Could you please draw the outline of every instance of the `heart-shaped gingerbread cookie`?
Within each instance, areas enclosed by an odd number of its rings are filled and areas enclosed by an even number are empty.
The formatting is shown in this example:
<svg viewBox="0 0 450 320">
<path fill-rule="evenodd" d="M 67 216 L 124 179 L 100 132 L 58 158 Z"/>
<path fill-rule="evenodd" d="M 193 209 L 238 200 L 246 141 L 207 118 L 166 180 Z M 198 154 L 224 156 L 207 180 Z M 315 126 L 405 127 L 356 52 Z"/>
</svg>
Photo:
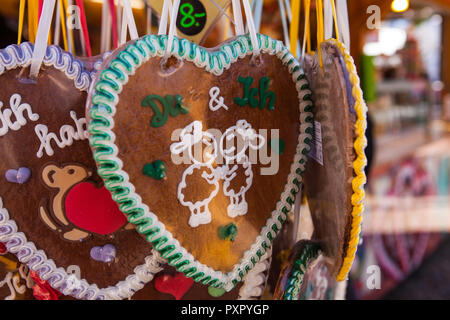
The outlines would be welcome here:
<svg viewBox="0 0 450 320">
<path fill-rule="evenodd" d="M 48 46 L 38 78 L 33 81 L 27 78 L 34 46 L 25 42 L 19 46 L 12 45 L 0 51 L 0 151 L 2 157 L 0 164 L 0 241 L 41 279 L 63 294 L 80 299 L 109 299 L 128 298 L 152 279 L 152 272 L 158 271 L 159 256 L 151 254 L 152 246 L 130 226 L 98 175 L 89 144 L 86 123 L 84 116 L 88 88 L 92 77 L 72 55 L 55 46 Z M 92 248 L 105 247 L 114 247 L 114 257 L 99 259 Z"/>
<path fill-rule="evenodd" d="M 105 60 L 88 99 L 90 141 L 100 175 L 122 210 L 170 264 L 185 275 L 205 284 L 231 290 L 259 260 L 276 236 L 293 204 L 306 163 L 312 129 L 312 105 L 307 81 L 300 65 L 282 43 L 264 35 L 258 35 L 259 55 L 253 55 L 249 36 L 239 36 L 213 49 L 205 49 L 185 39 L 174 39 L 170 58 L 165 62 L 167 36 L 147 35 L 116 50 Z M 164 164 L 164 177 L 160 179 L 145 175 L 146 164 L 156 162 Z M 233 236 L 222 237 L 219 231 L 233 223 Z"/>
<path fill-rule="evenodd" d="M 313 93 L 315 120 L 315 146 L 313 155 L 314 160 L 308 162 L 305 174 L 305 191 L 311 211 L 314 228 L 313 240 L 321 241 L 324 255 L 327 259 L 329 272 L 340 281 L 344 280 L 351 267 L 359 240 L 363 207 L 365 177 L 364 168 L 367 162 L 364 151 L 367 142 L 365 136 L 367 108 L 365 104 L 353 60 L 342 43 L 335 40 L 329 40 L 321 44 L 323 67 L 320 66 L 318 54 L 305 56 L 305 70 L 310 81 Z"/>
</svg>

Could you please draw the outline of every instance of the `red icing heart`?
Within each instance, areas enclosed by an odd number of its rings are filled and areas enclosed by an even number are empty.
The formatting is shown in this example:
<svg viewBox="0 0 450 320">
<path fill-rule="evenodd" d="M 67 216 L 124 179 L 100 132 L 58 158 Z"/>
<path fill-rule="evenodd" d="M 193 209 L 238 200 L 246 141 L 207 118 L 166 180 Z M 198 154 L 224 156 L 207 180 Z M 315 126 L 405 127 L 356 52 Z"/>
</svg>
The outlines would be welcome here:
<svg viewBox="0 0 450 320">
<path fill-rule="evenodd" d="M 193 284 L 194 280 L 190 278 L 185 277 L 182 273 L 177 273 L 173 276 L 168 274 L 164 274 L 158 275 L 155 281 L 154 285 L 156 290 L 163 293 L 167 293 L 175 297 L 176 300 L 180 300 Z"/>
<path fill-rule="evenodd" d="M 0 242 L 0 254 L 5 254 L 7 252 L 7 248 L 6 248 L 5 244 Z"/>
<path fill-rule="evenodd" d="M 92 184 L 87 182 L 83 182 L 73 187 L 69 192 L 65 200 L 65 210 L 67 218 L 75 225 L 80 228 L 91 232 L 104 235 L 113 233 L 123 226 L 127 221 L 126 217 L 119 209 L 118 205 L 113 200 L 110 193 L 105 187 L 97 188 Z"/>
</svg>

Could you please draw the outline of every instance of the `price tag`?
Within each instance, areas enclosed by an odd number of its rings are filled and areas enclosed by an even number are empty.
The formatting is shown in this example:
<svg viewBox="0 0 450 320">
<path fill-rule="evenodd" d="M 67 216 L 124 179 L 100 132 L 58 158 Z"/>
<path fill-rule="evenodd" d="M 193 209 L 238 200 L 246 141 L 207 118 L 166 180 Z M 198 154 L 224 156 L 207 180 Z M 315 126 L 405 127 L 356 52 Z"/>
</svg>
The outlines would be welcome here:
<svg viewBox="0 0 450 320">
<path fill-rule="evenodd" d="M 179 12 L 176 23 L 178 30 L 186 35 L 193 36 L 198 34 L 204 29 L 207 19 L 207 14 L 206 10 L 201 1 L 197 0 L 181 0 L 180 3 Z"/>
<path fill-rule="evenodd" d="M 314 121 L 314 127 L 313 138 L 311 144 L 311 148 L 308 154 L 308 156 L 318 162 L 319 164 L 323 166 L 323 160 L 322 139 L 322 135 L 321 126 L 320 122 L 316 121 Z"/>
<path fill-rule="evenodd" d="M 180 36 L 196 43 L 201 44 L 211 30 L 214 25 L 227 9 L 231 2 L 230 0 L 214 0 L 215 4 L 210 0 L 180 0 L 179 12 L 177 18 L 176 24 L 179 35 Z M 163 4 L 163 0 L 157 0 L 149 2 L 155 12 L 160 15 L 162 11 Z M 223 12 L 218 8 L 218 7 L 222 8 Z"/>
</svg>

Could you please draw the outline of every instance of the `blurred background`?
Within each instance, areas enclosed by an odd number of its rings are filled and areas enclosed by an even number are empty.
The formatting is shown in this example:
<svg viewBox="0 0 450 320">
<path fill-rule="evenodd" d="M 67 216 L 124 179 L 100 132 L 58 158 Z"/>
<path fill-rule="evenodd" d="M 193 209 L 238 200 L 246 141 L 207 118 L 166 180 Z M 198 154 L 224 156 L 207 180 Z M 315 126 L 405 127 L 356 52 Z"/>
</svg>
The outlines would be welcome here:
<svg viewBox="0 0 450 320">
<path fill-rule="evenodd" d="M 450 0 L 349 0 L 348 4 L 351 39 L 351 52 L 357 66 L 369 112 L 368 147 L 366 151 L 369 159 L 366 210 L 364 214 L 363 235 L 347 288 L 347 299 L 450 299 L 450 202 L 449 198 L 450 118 Z M 215 46 L 228 37 L 230 25 L 225 15 L 232 14 L 227 0 L 208 4 L 216 11 L 196 40 L 206 46 Z M 19 0 L 2 0 L 0 8 L 0 48 L 17 42 Z M 149 31 L 156 32 L 162 1 L 151 1 L 150 10 L 146 1 L 135 0 L 131 1 L 140 36 Z M 280 5 L 284 1 L 264 0 L 261 18 L 261 32 L 278 39 L 284 39 Z M 101 52 L 102 0 L 91 0 L 84 3 L 93 56 Z M 381 274 L 381 285 L 368 285 L 370 266 L 377 266 Z M 80 35 L 74 31 L 74 52 L 82 56 L 86 50 L 76 40 Z M 25 18 L 23 40 L 32 38 L 32 29 Z M 300 26 L 300 39 L 304 32 Z"/>
</svg>

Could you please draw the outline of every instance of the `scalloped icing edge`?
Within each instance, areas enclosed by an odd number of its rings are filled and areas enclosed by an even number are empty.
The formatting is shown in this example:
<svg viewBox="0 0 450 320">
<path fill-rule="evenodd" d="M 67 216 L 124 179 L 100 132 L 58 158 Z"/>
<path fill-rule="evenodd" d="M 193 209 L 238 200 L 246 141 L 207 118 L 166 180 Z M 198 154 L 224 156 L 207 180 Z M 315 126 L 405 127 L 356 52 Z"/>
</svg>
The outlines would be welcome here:
<svg viewBox="0 0 450 320">
<path fill-rule="evenodd" d="M 243 284 L 239 291 L 239 295 L 237 300 L 256 300 L 262 296 L 266 288 L 267 282 L 269 275 L 269 271 L 272 259 L 272 247 L 270 247 L 255 266 L 254 268 L 247 273 L 243 279 Z"/>
<path fill-rule="evenodd" d="M 283 300 L 296 300 L 303 282 L 304 277 L 306 270 L 308 266 L 314 259 L 318 258 L 320 254 L 320 250 L 318 244 L 306 244 L 302 251 L 299 258 L 294 262 L 294 266 L 288 279 L 286 288 L 283 296 Z"/>
<path fill-rule="evenodd" d="M 345 280 L 350 270 L 354 260 L 361 233 L 362 219 L 362 214 L 364 210 L 364 206 L 363 202 L 365 195 L 364 186 L 366 182 L 366 176 L 364 171 L 367 161 L 364 150 L 367 145 L 367 140 L 365 136 L 365 132 L 367 125 L 367 118 L 366 120 L 367 109 L 360 86 L 360 82 L 353 59 L 344 44 L 335 39 L 331 39 L 326 41 L 328 41 L 335 45 L 339 50 L 344 59 L 349 76 L 350 83 L 352 84 L 352 94 L 355 100 L 355 107 L 357 118 L 355 125 L 355 131 L 357 135 L 354 144 L 354 149 L 357 157 L 353 163 L 353 167 L 355 175 L 352 181 L 352 185 L 353 193 L 351 197 L 351 202 L 353 209 L 351 213 L 352 219 L 350 234 L 350 238 L 347 244 L 347 248 L 342 265 L 336 277 L 337 282 Z"/>
<path fill-rule="evenodd" d="M 310 149 L 313 117 L 311 95 L 306 77 L 299 63 L 280 41 L 258 34 L 258 43 L 262 53 L 276 55 L 288 69 L 296 86 L 298 94 L 300 114 L 299 118 L 300 126 L 298 142 L 290 173 L 287 178 L 287 182 L 275 209 L 251 247 L 246 251 L 238 264 L 228 273 L 219 272 L 199 262 L 180 244 L 142 201 L 135 191 L 134 185 L 130 183 L 127 173 L 122 170 L 122 162 L 118 157 L 118 147 L 114 144 L 115 136 L 112 130 L 114 126 L 113 118 L 122 88 L 139 67 L 150 58 L 164 56 L 168 36 L 147 35 L 128 45 L 108 64 L 108 68 L 101 72 L 92 97 L 92 107 L 89 114 L 91 119 L 88 129 L 91 135 L 90 142 L 94 152 L 94 158 L 97 163 L 99 175 L 104 179 L 105 185 L 110 191 L 122 212 L 127 214 L 129 221 L 137 225 L 137 229 L 172 266 L 197 282 L 231 291 L 254 266 L 264 254 L 275 238 L 293 205 L 300 185 L 307 160 L 307 154 Z M 174 37 L 171 54 L 179 58 L 190 62 L 210 73 L 218 75 L 239 59 L 252 54 L 252 47 L 248 34 L 235 38 L 210 51 L 187 40 Z"/>
<path fill-rule="evenodd" d="M 5 243 L 8 251 L 16 255 L 20 262 L 26 264 L 29 268 L 37 273 L 41 279 L 48 281 L 54 289 L 78 299 L 122 299 L 129 298 L 146 284 L 152 280 L 155 274 L 162 270 L 161 266 L 165 262 L 156 251 L 152 249 L 152 254 L 146 257 L 144 264 L 136 266 L 132 274 L 128 275 L 125 279 L 112 286 L 100 290 L 96 284 L 91 285 L 84 279 L 79 280 L 70 275 L 61 267 L 57 267 L 52 259 L 48 259 L 44 251 L 37 249 L 33 242 L 29 242 L 24 233 L 18 231 L 16 223 L 10 219 L 8 211 L 4 206 L 0 196 L 0 242 Z M 82 91 L 87 91 L 91 81 L 91 74 L 83 68 L 82 63 L 74 58 L 70 53 L 62 51 L 60 47 L 53 45 L 49 45 L 43 60 L 44 65 L 51 66 L 65 73 L 68 78 L 73 80 L 76 88 Z M 34 46 L 26 41 L 19 46 L 11 45 L 0 51 L 0 77 L 5 71 L 30 65 Z"/>
</svg>

